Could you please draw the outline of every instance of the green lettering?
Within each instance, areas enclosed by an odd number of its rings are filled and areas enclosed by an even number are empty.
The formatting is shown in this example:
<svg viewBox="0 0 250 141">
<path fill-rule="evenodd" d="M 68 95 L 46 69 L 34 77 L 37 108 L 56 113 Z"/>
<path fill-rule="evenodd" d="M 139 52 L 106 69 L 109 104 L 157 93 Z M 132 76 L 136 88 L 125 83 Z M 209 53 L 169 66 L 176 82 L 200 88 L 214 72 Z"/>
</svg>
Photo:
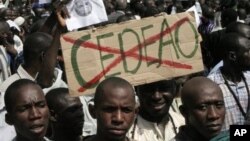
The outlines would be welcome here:
<svg viewBox="0 0 250 141">
<path fill-rule="evenodd" d="M 77 61 L 77 52 L 82 43 L 83 43 L 91 38 L 90 34 L 83 36 L 75 41 L 75 42 L 72 48 L 71 52 L 71 56 L 72 68 L 73 68 L 75 77 L 80 86 L 85 86 L 87 82 L 88 81 L 85 81 L 80 72 Z M 88 87 L 89 88 L 87 89 L 92 88 L 96 87 L 99 82 L 99 81 L 95 83 Z"/>
<path fill-rule="evenodd" d="M 97 42 L 99 50 L 100 55 L 101 65 L 103 70 L 105 69 L 104 62 L 106 60 L 110 59 L 114 57 L 114 54 L 107 54 L 103 55 L 102 50 L 100 48 L 101 44 L 100 40 L 106 38 L 108 38 L 114 36 L 114 35 L 111 31 L 110 33 L 106 33 L 98 36 L 95 38 L 97 38 Z M 119 72 L 118 73 L 110 74 L 112 75 L 107 75 L 105 74 L 106 79 L 108 77 L 119 75 L 122 73 Z"/>
<path fill-rule="evenodd" d="M 142 60 L 141 57 L 142 59 L 142 52 L 141 47 L 142 49 L 141 45 L 142 47 L 139 36 L 134 30 L 130 29 L 124 29 L 123 32 L 118 34 L 119 43 L 120 47 L 121 54 L 123 62 L 124 69 L 126 73 L 130 73 L 135 74 L 138 70 L 141 64 Z M 138 63 L 136 67 L 134 69 L 130 70 L 128 68 L 126 57 L 124 50 L 124 42 L 122 36 L 126 33 L 133 33 L 131 34 L 135 35 L 136 39 L 137 39 L 138 45 L 140 45 L 139 49 L 138 47 L 139 52 L 138 56 L 137 60 L 138 58 Z"/>
<path fill-rule="evenodd" d="M 166 46 L 170 44 L 172 44 L 173 47 L 175 51 L 177 59 L 178 57 L 179 59 L 179 57 L 176 47 L 174 43 L 173 38 L 171 31 L 170 31 L 169 35 L 170 33 L 170 37 L 171 39 L 167 41 L 163 41 L 163 34 L 169 27 L 169 25 L 166 19 L 164 19 L 161 26 L 161 32 L 160 37 L 159 50 L 158 55 L 161 62 L 162 60 L 163 53 L 162 51 L 164 46 Z M 157 67 L 160 67 L 160 63 L 159 66 Z"/>
<path fill-rule="evenodd" d="M 152 28 L 153 28 L 153 25 L 149 25 L 147 26 L 141 28 L 141 29 L 144 42 L 145 43 L 146 43 L 145 32 L 145 30 Z M 160 62 L 158 60 L 154 60 L 152 61 L 146 60 L 147 64 L 148 67 L 154 64 L 155 64 Z M 147 46 L 152 44 L 155 42 L 148 44 L 143 45 L 146 46 L 144 48 L 145 56 L 147 57 L 148 56 L 147 53 Z"/>
<path fill-rule="evenodd" d="M 184 53 L 181 49 L 179 43 L 179 32 L 180 26 L 177 27 L 175 31 L 175 37 L 176 45 L 178 50 L 181 54 L 183 56 L 187 58 L 192 58 L 195 54 L 198 48 L 199 41 L 198 38 L 198 34 L 196 29 L 194 25 L 189 21 L 188 22 L 195 36 L 195 45 L 193 51 L 189 54 L 184 54 Z"/>
</svg>

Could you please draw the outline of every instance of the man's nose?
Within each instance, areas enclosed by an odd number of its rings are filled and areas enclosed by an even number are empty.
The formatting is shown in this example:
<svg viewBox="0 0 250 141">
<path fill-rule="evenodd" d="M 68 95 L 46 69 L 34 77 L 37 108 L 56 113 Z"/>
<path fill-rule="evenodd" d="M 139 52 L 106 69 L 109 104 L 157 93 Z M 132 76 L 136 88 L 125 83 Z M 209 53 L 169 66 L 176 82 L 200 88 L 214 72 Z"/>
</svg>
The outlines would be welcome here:
<svg viewBox="0 0 250 141">
<path fill-rule="evenodd" d="M 123 117 L 122 112 L 119 110 L 117 110 L 113 115 L 112 122 L 115 124 L 122 124 L 124 120 Z"/>
<path fill-rule="evenodd" d="M 33 105 L 31 109 L 30 110 L 29 117 L 32 121 L 33 120 L 41 118 L 41 113 L 38 108 L 37 108 L 34 106 Z"/>
<path fill-rule="evenodd" d="M 160 100 L 162 97 L 162 93 L 157 90 L 153 93 L 152 98 L 154 100 Z"/>
<path fill-rule="evenodd" d="M 219 118 L 218 109 L 214 106 L 210 106 L 208 107 L 208 111 L 207 115 L 208 119 L 215 120 L 213 119 L 218 119 Z"/>
</svg>

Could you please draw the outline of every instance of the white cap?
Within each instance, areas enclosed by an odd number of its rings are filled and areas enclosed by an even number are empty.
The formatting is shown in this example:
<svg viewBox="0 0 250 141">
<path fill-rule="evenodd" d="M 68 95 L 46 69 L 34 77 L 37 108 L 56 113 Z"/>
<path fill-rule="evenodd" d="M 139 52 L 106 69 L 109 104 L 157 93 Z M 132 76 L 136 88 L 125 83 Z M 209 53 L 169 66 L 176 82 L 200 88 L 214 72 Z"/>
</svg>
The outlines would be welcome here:
<svg viewBox="0 0 250 141">
<path fill-rule="evenodd" d="M 10 27 L 14 27 L 20 32 L 21 31 L 19 27 L 16 23 L 11 20 L 7 20 L 6 22 L 8 23 Z"/>
<path fill-rule="evenodd" d="M 25 20 L 23 17 L 20 16 L 18 17 L 14 20 L 14 23 L 20 27 L 21 26 L 24 24 Z"/>
</svg>

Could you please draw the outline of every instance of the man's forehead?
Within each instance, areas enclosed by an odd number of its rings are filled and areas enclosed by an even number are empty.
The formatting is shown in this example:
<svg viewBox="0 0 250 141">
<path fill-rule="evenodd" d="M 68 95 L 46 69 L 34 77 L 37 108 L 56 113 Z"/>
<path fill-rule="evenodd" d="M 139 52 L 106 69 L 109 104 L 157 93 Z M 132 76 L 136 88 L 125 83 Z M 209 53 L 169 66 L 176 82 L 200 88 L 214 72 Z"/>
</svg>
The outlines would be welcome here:
<svg viewBox="0 0 250 141">
<path fill-rule="evenodd" d="M 17 106 L 29 104 L 36 103 L 43 101 L 46 101 L 44 96 L 41 94 L 37 94 L 39 95 L 35 95 L 23 96 L 16 98 L 15 102 Z"/>
<path fill-rule="evenodd" d="M 77 97 L 72 97 L 68 94 L 60 97 L 56 100 L 55 100 L 58 105 L 57 107 L 60 109 L 60 107 L 69 107 L 70 105 L 74 105 L 78 103 L 81 103 L 79 98 Z"/>
<path fill-rule="evenodd" d="M 117 105 L 117 107 L 122 106 L 120 107 L 127 106 L 134 106 L 135 105 L 135 101 L 127 99 L 121 99 L 123 100 L 115 99 L 106 99 L 108 100 L 104 100 L 100 102 L 100 105 L 103 106 L 112 106 L 116 107 Z"/>
<path fill-rule="evenodd" d="M 70 95 L 66 95 L 65 99 L 68 105 L 73 104 L 80 104 L 81 102 L 79 98 L 80 97 L 71 97 Z"/>
<path fill-rule="evenodd" d="M 214 87 L 210 86 L 210 87 L 205 86 L 203 87 L 204 89 L 194 92 L 192 97 L 193 97 L 194 101 L 194 102 L 207 101 L 219 100 L 223 100 L 223 95 L 219 88 L 218 87 Z"/>
<path fill-rule="evenodd" d="M 19 93 L 17 94 L 16 94 L 14 99 L 16 99 L 16 101 L 37 101 L 43 99 L 43 100 L 45 99 L 42 89 L 40 88 L 36 85 L 27 85 L 25 86 L 24 86 L 20 88 L 17 91 L 16 89 L 16 93 Z"/>
<path fill-rule="evenodd" d="M 127 87 L 127 88 L 122 87 L 118 87 L 116 88 L 108 89 L 104 90 L 104 93 L 102 95 L 102 100 L 99 102 L 109 102 L 114 103 L 120 101 L 131 101 L 135 96 L 134 92 L 131 88 Z"/>
<path fill-rule="evenodd" d="M 108 99 L 109 98 L 129 98 L 134 96 L 134 90 L 130 87 L 127 86 L 123 87 L 117 87 L 104 89 L 104 90 L 103 94 L 104 98 Z"/>
</svg>

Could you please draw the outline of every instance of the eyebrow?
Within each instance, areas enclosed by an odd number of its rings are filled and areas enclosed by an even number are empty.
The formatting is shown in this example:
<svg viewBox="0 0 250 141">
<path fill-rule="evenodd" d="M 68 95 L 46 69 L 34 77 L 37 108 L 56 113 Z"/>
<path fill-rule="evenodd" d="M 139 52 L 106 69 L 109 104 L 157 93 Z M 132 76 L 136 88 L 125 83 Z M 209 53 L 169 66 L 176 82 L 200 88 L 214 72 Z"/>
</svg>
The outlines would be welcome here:
<svg viewBox="0 0 250 141">
<path fill-rule="evenodd" d="M 42 102 L 46 102 L 45 98 L 44 100 L 43 100 L 32 102 L 28 101 L 30 102 L 26 101 L 24 101 L 23 104 L 17 105 L 17 107 L 22 106 L 26 106 L 34 104 L 32 103 L 37 104 Z"/>
</svg>

